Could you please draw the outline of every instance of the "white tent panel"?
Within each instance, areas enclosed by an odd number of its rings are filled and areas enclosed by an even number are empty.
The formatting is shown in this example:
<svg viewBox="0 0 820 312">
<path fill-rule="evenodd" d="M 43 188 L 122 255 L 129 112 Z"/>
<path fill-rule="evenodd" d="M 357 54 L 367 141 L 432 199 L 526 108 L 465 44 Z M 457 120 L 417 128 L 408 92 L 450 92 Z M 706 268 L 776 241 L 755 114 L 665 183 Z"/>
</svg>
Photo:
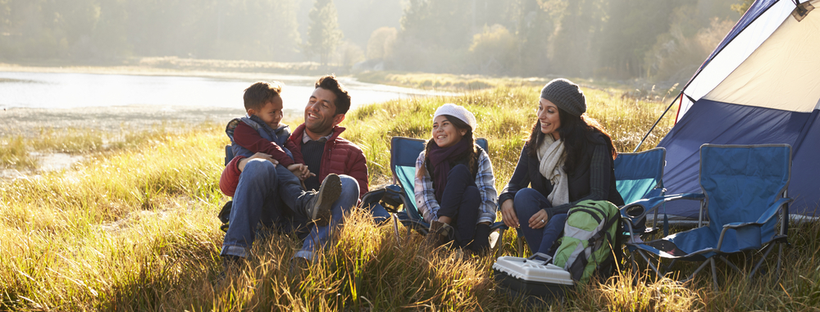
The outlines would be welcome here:
<svg viewBox="0 0 820 312">
<path fill-rule="evenodd" d="M 723 51 L 719 53 L 712 59 L 686 88 L 683 93 L 697 101 L 711 91 L 719 84 L 765 41 L 783 22 L 795 8 L 795 4 L 790 1 L 779 1 L 761 15 L 744 30 L 737 35 L 731 42 L 724 47 Z M 678 120 L 683 117 L 693 103 L 684 98 L 678 114 Z"/>
<path fill-rule="evenodd" d="M 799 112 L 811 112 L 820 98 L 820 36 L 820 10 L 810 12 L 800 23 L 790 15 L 775 32 L 724 80 L 703 98 L 715 101 Z M 789 4 L 788 0 L 780 2 Z"/>
</svg>

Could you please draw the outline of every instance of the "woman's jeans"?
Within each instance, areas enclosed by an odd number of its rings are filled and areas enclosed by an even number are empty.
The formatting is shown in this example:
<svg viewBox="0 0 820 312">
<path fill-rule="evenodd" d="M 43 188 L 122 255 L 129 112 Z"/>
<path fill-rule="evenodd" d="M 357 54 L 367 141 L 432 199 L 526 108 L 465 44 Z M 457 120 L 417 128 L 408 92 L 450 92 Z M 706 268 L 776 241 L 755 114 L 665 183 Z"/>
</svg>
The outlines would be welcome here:
<svg viewBox="0 0 820 312">
<path fill-rule="evenodd" d="M 565 213 L 555 215 L 546 222 L 546 226 L 540 229 L 532 229 L 529 225 L 529 219 L 541 209 L 551 209 L 552 205 L 542 194 L 535 190 L 530 188 L 525 188 L 517 192 L 514 199 L 514 208 L 520 224 L 520 229 L 523 233 L 530 248 L 534 254 L 539 252 L 544 254 L 553 255 L 554 251 L 552 248 L 556 240 L 562 236 L 563 231 L 567 216 Z"/>
<path fill-rule="evenodd" d="M 484 235 L 486 237 L 476 237 L 476 232 L 478 217 L 478 211 L 481 200 L 480 194 L 478 189 L 467 166 L 461 164 L 455 166 L 449 171 L 446 184 L 440 204 L 440 208 L 437 214 L 439 217 L 444 216 L 452 218 L 451 225 L 455 230 L 454 240 L 459 247 L 466 247 L 478 251 L 489 245 L 488 240 L 489 232 Z"/>
</svg>

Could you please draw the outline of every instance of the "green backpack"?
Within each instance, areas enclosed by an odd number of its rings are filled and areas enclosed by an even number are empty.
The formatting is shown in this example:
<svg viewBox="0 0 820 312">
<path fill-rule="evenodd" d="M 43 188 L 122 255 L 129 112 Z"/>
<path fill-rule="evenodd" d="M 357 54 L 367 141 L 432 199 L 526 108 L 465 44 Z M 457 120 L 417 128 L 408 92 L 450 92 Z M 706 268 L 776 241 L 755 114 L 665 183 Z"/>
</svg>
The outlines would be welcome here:
<svg viewBox="0 0 820 312">
<path fill-rule="evenodd" d="M 618 208 L 610 202 L 605 200 L 585 200 L 578 203 L 569 210 L 560 244 L 553 257 L 553 264 L 563 268 L 570 272 L 572 278 L 582 284 L 588 282 L 593 273 L 598 272 L 603 278 L 610 275 L 621 250 L 618 246 L 620 240 L 616 237 L 619 233 L 620 223 L 620 213 Z"/>
</svg>

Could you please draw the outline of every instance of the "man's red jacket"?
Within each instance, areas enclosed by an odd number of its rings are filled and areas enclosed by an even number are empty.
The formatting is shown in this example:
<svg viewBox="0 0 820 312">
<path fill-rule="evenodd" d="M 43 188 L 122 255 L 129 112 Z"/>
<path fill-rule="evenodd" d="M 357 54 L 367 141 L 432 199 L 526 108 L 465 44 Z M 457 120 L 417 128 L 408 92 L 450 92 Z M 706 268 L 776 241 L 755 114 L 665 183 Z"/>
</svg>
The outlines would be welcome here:
<svg viewBox="0 0 820 312">
<path fill-rule="evenodd" d="M 346 129 L 337 125 L 333 130 L 331 137 L 327 140 L 322 157 L 320 172 L 318 176 L 319 181 L 323 181 L 326 176 L 330 173 L 343 174 L 348 175 L 357 180 L 360 190 L 360 197 L 368 191 L 368 176 L 366 159 L 362 151 L 358 146 L 347 140 L 338 136 Z M 226 196 L 233 196 L 235 192 L 239 179 L 241 173 L 238 168 L 238 164 L 241 159 L 246 157 L 240 156 L 236 156 L 230 162 L 223 171 L 220 180 L 220 189 Z M 301 140 L 306 126 L 303 124 L 296 128 L 288 140 L 295 144 L 295 152 L 301 153 Z"/>
</svg>

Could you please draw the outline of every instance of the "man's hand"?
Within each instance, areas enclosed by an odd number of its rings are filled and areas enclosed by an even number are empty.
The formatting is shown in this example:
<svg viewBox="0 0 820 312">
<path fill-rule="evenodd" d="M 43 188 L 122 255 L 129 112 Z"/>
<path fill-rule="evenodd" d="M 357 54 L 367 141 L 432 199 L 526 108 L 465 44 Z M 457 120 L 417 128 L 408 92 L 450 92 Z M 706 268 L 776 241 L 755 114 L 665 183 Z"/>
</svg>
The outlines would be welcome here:
<svg viewBox="0 0 820 312">
<path fill-rule="evenodd" d="M 305 179 L 306 179 L 313 176 L 315 176 L 317 175 L 309 171 L 309 169 L 307 165 L 302 165 L 301 172 L 304 180 Z"/>
<path fill-rule="evenodd" d="M 260 152 L 255 154 L 250 157 L 241 159 L 238 163 L 237 166 L 240 172 L 244 171 L 245 165 L 246 167 L 247 162 L 253 159 L 262 159 L 266 160 L 270 162 L 274 165 L 278 165 L 279 163 L 277 160 L 273 159 L 270 155 L 263 153 Z"/>
<path fill-rule="evenodd" d="M 295 163 L 288 166 L 287 169 L 291 171 L 300 181 L 304 181 L 311 173 L 307 170 L 307 165 Z"/>
</svg>

